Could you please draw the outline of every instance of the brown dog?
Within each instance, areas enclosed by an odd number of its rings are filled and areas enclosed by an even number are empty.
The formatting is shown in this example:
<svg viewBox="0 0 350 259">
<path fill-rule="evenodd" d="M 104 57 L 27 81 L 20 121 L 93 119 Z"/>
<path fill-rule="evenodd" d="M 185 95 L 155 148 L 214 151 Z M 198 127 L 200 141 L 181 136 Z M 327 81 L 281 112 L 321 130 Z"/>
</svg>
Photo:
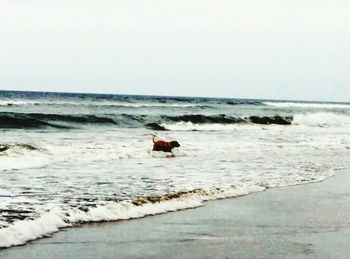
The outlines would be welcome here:
<svg viewBox="0 0 350 259">
<path fill-rule="evenodd" d="M 173 141 L 167 142 L 169 141 L 164 141 L 158 140 L 160 141 L 155 141 L 155 135 L 153 135 L 153 151 L 160 151 L 167 152 L 171 152 L 174 147 L 180 147 L 180 145 L 177 141 Z"/>
</svg>

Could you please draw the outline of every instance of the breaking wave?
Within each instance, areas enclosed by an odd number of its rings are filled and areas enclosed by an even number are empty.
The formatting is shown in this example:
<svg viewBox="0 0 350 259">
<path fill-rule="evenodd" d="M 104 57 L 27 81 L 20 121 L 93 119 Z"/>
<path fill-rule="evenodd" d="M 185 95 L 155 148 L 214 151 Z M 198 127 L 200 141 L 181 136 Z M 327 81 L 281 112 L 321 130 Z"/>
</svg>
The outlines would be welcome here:
<svg viewBox="0 0 350 259">
<path fill-rule="evenodd" d="M 17 169 L 40 167 L 44 166 L 52 162 L 52 157 L 47 151 L 33 145 L 27 144 L 0 144 L 0 170 L 6 171 L 12 169 Z"/>
<path fill-rule="evenodd" d="M 296 114 L 292 116 L 283 116 L 279 115 L 273 116 L 248 116 L 234 117 L 226 114 L 214 115 L 191 114 L 174 116 L 164 115 L 155 116 L 145 115 L 121 114 L 105 114 L 101 115 L 79 114 L 74 115 L 64 114 L 21 113 L 12 113 L 2 112 L 0 115 L 0 128 L 19 129 L 29 129 L 48 128 L 67 129 L 79 127 L 79 125 L 91 124 L 96 125 L 112 125 L 122 127 L 144 128 L 161 131 L 170 130 L 184 130 L 219 130 L 232 128 L 232 125 L 250 124 L 253 125 L 294 125 L 319 126 L 346 125 L 350 123 L 350 116 L 345 114 L 331 113 L 327 112 L 317 113 Z"/>
<path fill-rule="evenodd" d="M 66 227 L 71 227 L 81 223 L 114 221 L 139 218 L 154 215 L 171 212 L 203 206 L 206 201 L 211 200 L 246 195 L 253 192 L 264 191 L 266 187 L 258 185 L 248 185 L 238 189 L 234 188 L 222 189 L 217 188 L 206 191 L 199 189 L 166 194 L 162 196 L 143 197 L 135 198 L 134 200 L 117 202 L 108 202 L 104 204 L 87 208 L 65 207 L 67 208 L 56 207 L 34 219 L 30 217 L 17 221 L 8 226 L 0 229 L 0 248 L 4 248 L 19 245 L 23 245 L 29 241 L 48 236 Z"/>
<path fill-rule="evenodd" d="M 222 115 L 216 116 L 195 115 L 191 115 L 173 116 L 175 117 L 167 116 L 162 117 L 170 121 L 181 122 L 201 123 L 205 123 L 226 124 L 242 123 L 265 124 L 269 124 L 290 125 L 293 118 L 289 116 L 284 117 L 276 115 L 272 117 L 264 116 L 260 116 L 239 117 L 237 118 L 227 116 L 223 114 Z"/>
<path fill-rule="evenodd" d="M 101 117 L 93 115 L 78 115 L 56 114 L 28 113 L 0 113 L 0 128 L 25 128 L 43 128 L 47 127 L 60 128 L 69 128 L 70 126 L 62 124 L 57 124 L 57 122 L 65 123 L 94 124 L 117 124 L 113 119 L 105 117 Z"/>
<path fill-rule="evenodd" d="M 224 115 L 215 116 L 197 115 L 183 115 L 179 116 L 161 116 L 167 122 L 176 122 L 174 123 L 150 123 L 146 124 L 146 127 L 155 130 L 177 130 L 194 131 L 198 130 L 201 131 L 206 131 L 229 130 L 234 129 L 236 124 L 251 124 L 268 125 L 272 124 L 283 125 L 291 125 L 292 123 L 293 117 L 289 116 L 284 117 L 280 116 L 276 116 L 270 117 L 265 116 L 259 117 L 260 116 L 240 117 L 231 117 Z"/>
<path fill-rule="evenodd" d="M 230 130 L 237 129 L 237 125 L 247 124 L 256 125 L 300 125 L 314 127 L 339 126 L 345 126 L 350 125 L 350 116 L 348 115 L 332 113 L 308 113 L 304 114 L 297 114 L 293 116 L 276 116 L 272 117 L 260 116 L 238 117 L 239 118 L 231 117 L 227 117 L 223 115 L 219 116 L 191 115 L 187 115 L 172 117 L 163 117 L 166 122 L 153 123 L 149 123 L 145 125 L 149 129 L 161 131 L 171 130 L 176 131 L 211 131 Z"/>
</svg>

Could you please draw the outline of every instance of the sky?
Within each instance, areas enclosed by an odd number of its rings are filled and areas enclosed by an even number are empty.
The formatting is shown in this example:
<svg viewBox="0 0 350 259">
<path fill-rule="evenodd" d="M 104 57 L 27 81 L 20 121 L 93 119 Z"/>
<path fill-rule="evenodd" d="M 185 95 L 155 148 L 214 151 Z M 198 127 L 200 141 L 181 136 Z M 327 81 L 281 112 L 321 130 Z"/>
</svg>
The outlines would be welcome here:
<svg viewBox="0 0 350 259">
<path fill-rule="evenodd" d="M 342 0 L 175 0 L 0 0 L 0 90 L 22 90 L 162 95 L 276 99 L 293 100 L 350 101 L 350 0 Z"/>
</svg>

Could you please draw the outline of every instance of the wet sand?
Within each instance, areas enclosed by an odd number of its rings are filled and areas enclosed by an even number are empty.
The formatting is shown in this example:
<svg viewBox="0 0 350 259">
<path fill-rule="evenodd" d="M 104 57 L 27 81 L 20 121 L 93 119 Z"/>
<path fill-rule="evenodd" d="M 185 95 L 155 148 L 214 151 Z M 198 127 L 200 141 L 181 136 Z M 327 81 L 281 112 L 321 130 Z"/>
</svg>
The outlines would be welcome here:
<svg viewBox="0 0 350 259">
<path fill-rule="evenodd" d="M 336 172 L 336 176 L 319 183 L 296 186 L 276 188 L 242 197 L 209 202 L 204 207 L 134 220 L 84 225 L 80 227 L 70 228 L 55 234 L 51 237 L 32 242 L 28 245 L 6 249 L 0 251 L 0 258 L 350 258 L 350 172 Z"/>
</svg>

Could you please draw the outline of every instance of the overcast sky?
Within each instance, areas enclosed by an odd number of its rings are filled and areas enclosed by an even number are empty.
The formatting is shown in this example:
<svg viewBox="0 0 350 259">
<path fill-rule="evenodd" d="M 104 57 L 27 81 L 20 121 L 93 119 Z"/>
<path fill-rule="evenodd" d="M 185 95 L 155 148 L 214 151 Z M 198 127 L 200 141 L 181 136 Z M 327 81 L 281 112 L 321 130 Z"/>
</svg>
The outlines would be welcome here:
<svg viewBox="0 0 350 259">
<path fill-rule="evenodd" d="M 344 0 L 138 0 L 0 0 L 0 90 L 26 90 L 165 95 L 284 99 L 350 101 L 350 0 Z"/>
</svg>

